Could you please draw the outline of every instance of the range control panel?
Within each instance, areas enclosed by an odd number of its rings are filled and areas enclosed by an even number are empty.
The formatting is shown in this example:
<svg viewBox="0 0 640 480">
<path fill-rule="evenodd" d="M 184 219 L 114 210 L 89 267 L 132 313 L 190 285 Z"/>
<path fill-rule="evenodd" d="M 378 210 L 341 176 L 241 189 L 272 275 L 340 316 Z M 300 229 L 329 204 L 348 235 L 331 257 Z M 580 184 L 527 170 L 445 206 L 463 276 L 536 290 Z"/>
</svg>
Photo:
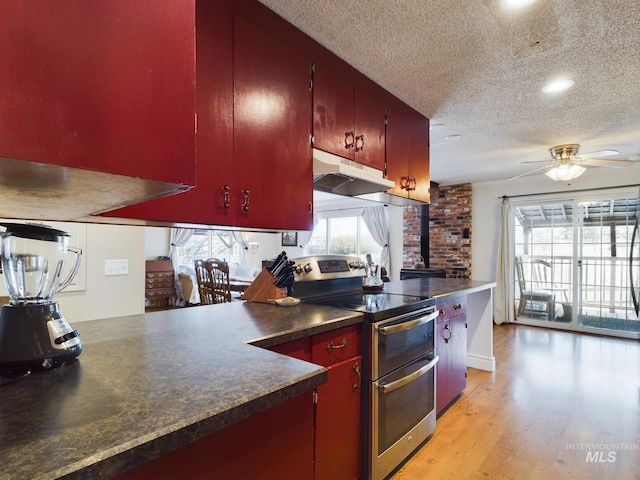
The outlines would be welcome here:
<svg viewBox="0 0 640 480">
<path fill-rule="evenodd" d="M 319 255 L 292 259 L 295 263 L 295 281 L 311 281 L 344 278 L 361 277 L 365 276 L 365 263 L 357 257 L 338 255 Z"/>
</svg>

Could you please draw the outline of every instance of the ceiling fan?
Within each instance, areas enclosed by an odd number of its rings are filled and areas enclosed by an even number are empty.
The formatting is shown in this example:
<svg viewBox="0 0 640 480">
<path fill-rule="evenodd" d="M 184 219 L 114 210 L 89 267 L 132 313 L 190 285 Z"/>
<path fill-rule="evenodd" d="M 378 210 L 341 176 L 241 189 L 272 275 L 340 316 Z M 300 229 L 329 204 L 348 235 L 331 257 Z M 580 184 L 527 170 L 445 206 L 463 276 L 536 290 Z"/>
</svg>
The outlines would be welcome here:
<svg viewBox="0 0 640 480">
<path fill-rule="evenodd" d="M 586 170 L 584 166 L 622 168 L 630 166 L 633 162 L 629 160 L 619 160 L 599 158 L 619 154 L 618 151 L 609 149 L 588 153 L 589 158 L 577 157 L 581 145 L 575 144 L 565 144 L 551 147 L 549 151 L 553 160 L 549 161 L 530 161 L 521 163 L 539 163 L 543 162 L 547 164 L 509 179 L 509 181 L 528 175 L 541 170 L 548 169 L 545 173 L 550 178 L 556 181 L 561 181 L 566 182 L 574 179 L 580 176 Z"/>
</svg>

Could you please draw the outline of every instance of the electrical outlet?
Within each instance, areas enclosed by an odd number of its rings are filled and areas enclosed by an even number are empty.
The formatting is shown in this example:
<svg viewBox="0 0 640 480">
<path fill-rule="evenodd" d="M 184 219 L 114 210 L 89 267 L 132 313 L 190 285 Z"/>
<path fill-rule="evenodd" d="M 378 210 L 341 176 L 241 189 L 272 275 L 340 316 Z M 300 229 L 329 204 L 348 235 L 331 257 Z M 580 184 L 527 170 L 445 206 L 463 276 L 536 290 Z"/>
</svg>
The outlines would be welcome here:
<svg viewBox="0 0 640 480">
<path fill-rule="evenodd" d="M 128 274 L 128 259 L 110 259 L 105 261 L 105 276 L 126 275 Z"/>
</svg>

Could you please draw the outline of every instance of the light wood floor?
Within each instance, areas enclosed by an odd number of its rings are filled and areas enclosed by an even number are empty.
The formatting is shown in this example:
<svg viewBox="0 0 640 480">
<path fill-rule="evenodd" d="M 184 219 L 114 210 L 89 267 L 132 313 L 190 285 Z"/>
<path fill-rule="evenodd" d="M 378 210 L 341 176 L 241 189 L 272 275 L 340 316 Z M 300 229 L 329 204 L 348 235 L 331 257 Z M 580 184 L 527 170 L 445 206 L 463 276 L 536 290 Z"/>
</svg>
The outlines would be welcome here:
<svg viewBox="0 0 640 480">
<path fill-rule="evenodd" d="M 436 431 L 415 455 L 393 476 L 393 480 L 456 479 L 640 479 L 640 341 L 601 337 L 518 325 L 494 326 L 494 353 L 496 357 L 496 371 L 492 373 L 469 368 L 467 386 L 459 400 L 438 418 Z"/>
</svg>

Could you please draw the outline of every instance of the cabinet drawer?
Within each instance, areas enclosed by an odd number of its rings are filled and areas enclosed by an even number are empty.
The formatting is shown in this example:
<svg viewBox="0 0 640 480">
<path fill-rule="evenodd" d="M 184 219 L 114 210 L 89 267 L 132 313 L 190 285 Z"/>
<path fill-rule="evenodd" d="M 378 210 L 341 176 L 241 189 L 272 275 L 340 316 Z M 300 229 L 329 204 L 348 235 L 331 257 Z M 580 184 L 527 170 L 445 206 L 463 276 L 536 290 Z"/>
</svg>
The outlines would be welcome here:
<svg viewBox="0 0 640 480">
<path fill-rule="evenodd" d="M 324 366 L 328 366 L 345 360 L 358 355 L 360 350 L 360 325 L 355 325 L 316 335 L 312 339 L 312 350 L 311 354 L 312 362 Z"/>
<path fill-rule="evenodd" d="M 172 276 L 171 278 L 161 279 L 147 279 L 145 283 L 145 288 L 149 289 L 158 288 L 170 288 L 174 286 L 174 280 Z"/>
<path fill-rule="evenodd" d="M 437 307 L 439 310 L 440 314 L 436 322 L 439 324 L 448 320 L 449 319 L 466 313 L 466 295 L 458 295 L 456 296 L 447 297 L 437 303 Z"/>
<path fill-rule="evenodd" d="M 161 288 L 149 289 L 145 291 L 145 297 L 148 298 L 167 296 L 172 296 L 176 294 L 175 288 L 171 287 L 172 288 Z"/>
<path fill-rule="evenodd" d="M 173 279 L 174 275 L 174 271 L 167 271 L 163 272 L 148 272 L 146 273 L 146 277 L 147 281 L 160 281 L 168 279 Z"/>
</svg>

